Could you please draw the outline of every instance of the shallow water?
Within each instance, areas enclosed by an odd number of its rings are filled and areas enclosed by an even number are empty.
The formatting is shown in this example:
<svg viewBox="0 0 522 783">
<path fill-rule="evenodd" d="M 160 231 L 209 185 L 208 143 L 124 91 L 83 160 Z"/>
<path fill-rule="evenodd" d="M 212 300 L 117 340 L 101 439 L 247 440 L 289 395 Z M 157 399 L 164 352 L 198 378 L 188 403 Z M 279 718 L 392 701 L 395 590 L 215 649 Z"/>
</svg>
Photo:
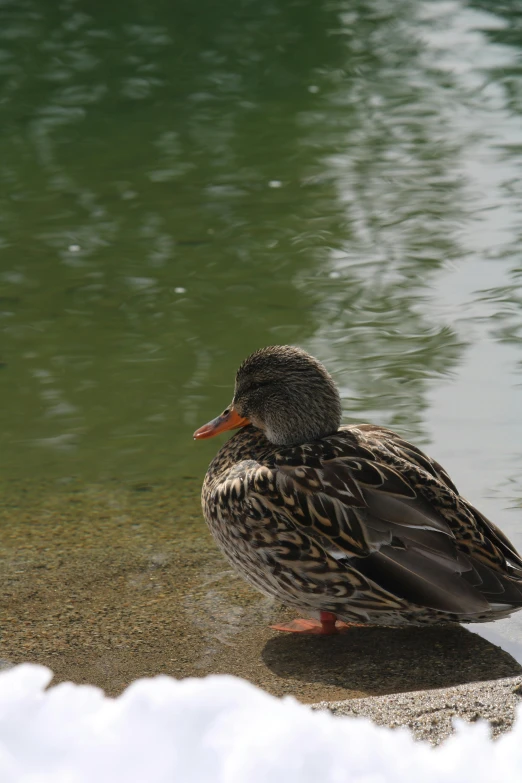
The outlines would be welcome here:
<svg viewBox="0 0 522 783">
<path fill-rule="evenodd" d="M 89 570 L 102 586 L 115 577 L 110 552 L 125 548 L 126 522 L 115 523 L 114 491 L 148 500 L 137 546 L 161 558 L 174 540 L 179 552 L 202 549 L 184 578 L 172 584 L 172 601 L 191 605 L 185 623 L 214 628 L 212 639 L 240 626 L 246 592 L 234 603 L 219 588 L 206 590 L 205 605 L 193 598 L 197 585 L 227 570 L 207 538 L 196 506 L 199 483 L 218 442 L 193 443 L 191 433 L 229 403 L 236 366 L 253 348 L 276 342 L 298 343 L 326 362 L 341 386 L 346 421 L 371 421 L 399 429 L 444 464 L 463 493 L 522 546 L 522 144 L 520 58 L 522 43 L 518 3 L 417 2 L 410 0 L 320 3 L 235 0 L 227 5 L 162 2 L 105 6 L 71 0 L 61 3 L 9 0 L 0 6 L 0 73 L 3 77 L 0 191 L 0 473 L 5 489 L 3 555 L 8 573 L 22 549 L 29 565 L 75 558 L 53 515 L 66 518 Z M 84 497 L 102 496 L 108 534 L 90 546 L 88 504 L 74 517 L 68 487 Z M 522 621 L 516 617 L 484 631 L 522 661 Z M 29 589 L 24 605 L 35 625 L 38 613 Z M 5 612 L 21 617 L 8 596 Z M 38 544 L 31 534 L 31 521 L 40 526 Z M 198 655 L 210 649 L 204 633 Z M 140 580 L 151 566 L 142 561 Z"/>
</svg>

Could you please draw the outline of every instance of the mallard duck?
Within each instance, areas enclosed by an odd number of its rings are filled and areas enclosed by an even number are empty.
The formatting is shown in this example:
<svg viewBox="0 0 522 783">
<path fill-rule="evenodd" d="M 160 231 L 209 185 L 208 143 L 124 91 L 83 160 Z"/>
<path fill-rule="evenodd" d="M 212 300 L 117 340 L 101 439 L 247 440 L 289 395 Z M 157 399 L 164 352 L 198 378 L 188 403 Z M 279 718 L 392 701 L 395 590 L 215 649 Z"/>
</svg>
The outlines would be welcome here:
<svg viewBox="0 0 522 783">
<path fill-rule="evenodd" d="M 271 346 L 252 353 L 238 369 L 232 403 L 221 415 L 193 433 L 195 439 L 209 438 L 227 430 L 241 428 L 222 447 L 209 466 L 202 489 L 202 504 L 206 521 L 217 543 L 239 573 L 255 587 L 310 618 L 274 626 L 277 630 L 328 634 L 352 624 L 395 626 L 492 621 L 522 608 L 522 559 L 505 535 L 462 497 L 442 466 L 390 429 L 370 424 L 341 426 L 341 401 L 334 381 L 320 362 L 296 346 Z"/>
</svg>

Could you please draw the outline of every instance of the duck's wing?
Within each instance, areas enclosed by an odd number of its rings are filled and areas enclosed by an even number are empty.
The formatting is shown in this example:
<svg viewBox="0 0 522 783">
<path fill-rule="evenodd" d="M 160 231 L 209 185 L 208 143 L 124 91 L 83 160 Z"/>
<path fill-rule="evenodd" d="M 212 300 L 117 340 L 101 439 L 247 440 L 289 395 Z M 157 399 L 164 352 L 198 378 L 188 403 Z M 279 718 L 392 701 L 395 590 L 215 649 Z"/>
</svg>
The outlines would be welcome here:
<svg viewBox="0 0 522 783">
<path fill-rule="evenodd" d="M 458 494 L 451 483 L 424 466 L 425 456 L 415 450 L 415 461 L 406 450 L 400 456 L 379 437 L 351 428 L 318 442 L 283 450 L 277 455 L 273 469 L 264 471 L 264 486 L 250 485 L 250 493 L 257 503 L 265 504 L 269 513 L 279 515 L 315 544 L 349 574 L 355 571 L 387 594 L 414 604 L 460 615 L 482 614 L 494 605 L 516 606 L 522 603 L 522 560 L 507 540 Z"/>
<path fill-rule="evenodd" d="M 457 540 L 464 546 L 469 546 L 469 535 L 476 546 L 474 554 L 483 558 L 490 564 L 504 569 L 506 561 L 514 576 L 522 578 L 522 558 L 505 534 L 493 523 L 461 496 L 448 474 L 440 464 L 396 433 L 386 428 L 369 424 L 363 424 L 356 427 L 346 427 L 345 431 L 355 430 L 356 436 L 362 437 L 366 443 L 378 443 L 380 447 L 372 454 L 383 459 L 389 451 L 399 460 L 399 466 L 403 466 L 405 462 L 421 468 L 443 485 L 438 487 L 443 497 L 439 501 L 435 493 L 435 504 L 442 503 L 438 513 L 446 514 L 453 530 L 456 524 Z M 413 481 L 417 492 L 428 491 L 423 475 L 419 477 L 413 474 Z M 453 495 L 444 492 L 444 486 L 448 487 L 458 498 L 457 502 L 452 502 Z M 433 504 L 433 486 L 428 496 Z"/>
<path fill-rule="evenodd" d="M 343 431 L 355 431 L 367 441 L 371 441 L 380 444 L 400 458 L 405 459 L 423 469 L 428 473 L 442 482 L 453 491 L 458 494 L 457 488 L 442 465 L 427 455 L 418 448 L 393 431 L 381 426 L 370 424 L 362 424 L 355 426 L 343 428 Z"/>
</svg>

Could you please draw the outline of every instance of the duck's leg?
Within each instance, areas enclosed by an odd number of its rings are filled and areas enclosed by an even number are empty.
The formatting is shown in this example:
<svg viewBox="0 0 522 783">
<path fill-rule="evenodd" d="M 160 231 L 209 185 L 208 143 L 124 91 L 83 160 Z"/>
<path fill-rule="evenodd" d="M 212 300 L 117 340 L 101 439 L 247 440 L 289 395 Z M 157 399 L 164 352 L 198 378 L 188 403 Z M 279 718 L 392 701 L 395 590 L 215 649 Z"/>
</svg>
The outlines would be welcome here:
<svg viewBox="0 0 522 783">
<path fill-rule="evenodd" d="M 285 623 L 270 626 L 272 629 L 285 632 L 302 633 L 326 635 L 336 634 L 350 626 L 337 620 L 336 615 L 330 612 L 320 611 L 320 620 L 308 619 L 298 619 Z"/>
</svg>

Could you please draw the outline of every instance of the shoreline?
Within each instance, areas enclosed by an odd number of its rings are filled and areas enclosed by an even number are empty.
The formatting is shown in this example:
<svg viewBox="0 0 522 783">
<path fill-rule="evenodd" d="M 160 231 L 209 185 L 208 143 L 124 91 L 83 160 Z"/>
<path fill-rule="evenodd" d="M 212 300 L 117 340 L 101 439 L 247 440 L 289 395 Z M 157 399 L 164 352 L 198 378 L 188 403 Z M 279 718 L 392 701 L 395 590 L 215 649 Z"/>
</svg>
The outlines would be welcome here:
<svg viewBox="0 0 522 783">
<path fill-rule="evenodd" d="M 320 702 L 310 706 L 315 710 L 326 710 L 336 716 L 367 717 L 378 725 L 393 728 L 407 727 L 416 739 L 438 746 L 454 732 L 453 720 L 459 719 L 472 723 L 482 720 L 488 721 L 491 737 L 497 737 L 511 729 L 516 719 L 517 708 L 522 705 L 522 676 L 497 680 L 463 684 L 459 686 L 434 690 L 425 690 L 333 702 Z"/>
<path fill-rule="evenodd" d="M 460 626 L 413 628 L 354 628 L 336 637 L 309 637 L 275 632 L 270 625 L 295 618 L 295 613 L 262 596 L 234 574 L 214 545 L 201 516 L 198 481 L 159 481 L 134 484 L 112 481 L 91 484 L 75 480 L 65 484 L 48 481 L 3 484 L 2 489 L 0 560 L 0 660 L 10 663 L 34 662 L 52 668 L 56 683 L 67 680 L 99 686 L 112 697 L 137 678 L 162 674 L 183 678 L 214 673 L 237 675 L 276 696 L 291 695 L 308 704 L 422 691 L 522 676 L 522 666 L 503 649 Z"/>
</svg>

